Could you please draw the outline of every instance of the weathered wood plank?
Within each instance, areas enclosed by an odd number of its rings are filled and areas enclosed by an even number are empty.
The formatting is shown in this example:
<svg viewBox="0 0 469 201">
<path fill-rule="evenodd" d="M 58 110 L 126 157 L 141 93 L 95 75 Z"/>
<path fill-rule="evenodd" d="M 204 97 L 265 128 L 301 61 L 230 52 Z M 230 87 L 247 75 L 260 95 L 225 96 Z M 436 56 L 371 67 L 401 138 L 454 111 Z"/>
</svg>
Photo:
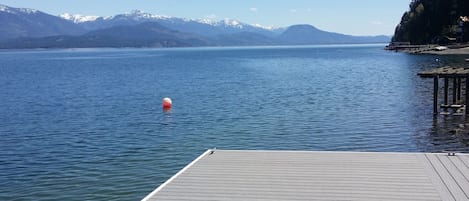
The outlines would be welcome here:
<svg viewBox="0 0 469 201">
<path fill-rule="evenodd" d="M 463 78 L 467 77 L 469 74 L 469 68 L 456 67 L 452 67 L 446 66 L 447 67 L 436 68 L 424 71 L 418 73 L 419 76 L 425 78 L 432 78 L 436 76 L 438 76 L 442 78 L 446 77 Z"/>
</svg>

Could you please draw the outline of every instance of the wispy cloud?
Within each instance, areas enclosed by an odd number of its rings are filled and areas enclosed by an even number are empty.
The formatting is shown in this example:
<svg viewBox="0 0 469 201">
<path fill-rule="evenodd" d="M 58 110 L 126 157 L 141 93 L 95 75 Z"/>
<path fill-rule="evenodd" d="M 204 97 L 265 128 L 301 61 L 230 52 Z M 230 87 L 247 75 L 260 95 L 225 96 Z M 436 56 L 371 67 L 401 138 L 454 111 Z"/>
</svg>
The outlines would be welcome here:
<svg viewBox="0 0 469 201">
<path fill-rule="evenodd" d="M 252 7 L 248 9 L 252 12 L 257 12 L 258 10 L 258 8 Z"/>
<path fill-rule="evenodd" d="M 374 20 L 376 21 L 373 21 L 369 22 L 373 25 L 383 25 L 384 23 L 380 21 Z"/>
<path fill-rule="evenodd" d="M 297 9 L 290 9 L 289 12 L 294 13 L 298 12 L 297 11 Z"/>
</svg>

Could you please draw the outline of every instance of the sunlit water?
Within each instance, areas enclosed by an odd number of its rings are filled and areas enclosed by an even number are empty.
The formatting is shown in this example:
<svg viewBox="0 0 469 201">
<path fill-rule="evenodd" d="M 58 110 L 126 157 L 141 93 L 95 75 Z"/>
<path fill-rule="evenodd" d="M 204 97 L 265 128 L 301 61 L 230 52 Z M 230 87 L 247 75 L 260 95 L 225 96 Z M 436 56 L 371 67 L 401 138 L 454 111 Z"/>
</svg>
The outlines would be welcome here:
<svg viewBox="0 0 469 201">
<path fill-rule="evenodd" d="M 416 72 L 463 60 L 459 57 L 418 56 L 384 51 L 382 46 L 348 46 L 213 48 L 151 49 L 97 49 L 34 51 L 0 51 L 0 200 L 139 200 L 208 148 L 229 149 L 259 149 L 421 152 L 435 152 L 445 150 L 469 151 L 469 138 L 464 128 L 464 117 L 440 117 L 434 119 L 432 113 L 432 99 L 433 81 L 417 77 Z M 161 107 L 162 97 L 172 97 L 173 109 L 165 113 Z"/>
</svg>

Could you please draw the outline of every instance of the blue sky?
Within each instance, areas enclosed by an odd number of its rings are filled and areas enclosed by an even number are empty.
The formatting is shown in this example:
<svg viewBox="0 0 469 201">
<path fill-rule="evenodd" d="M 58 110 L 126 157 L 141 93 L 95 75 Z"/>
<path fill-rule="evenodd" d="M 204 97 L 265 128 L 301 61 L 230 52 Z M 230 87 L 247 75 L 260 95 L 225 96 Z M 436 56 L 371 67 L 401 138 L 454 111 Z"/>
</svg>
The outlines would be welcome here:
<svg viewBox="0 0 469 201">
<path fill-rule="evenodd" d="M 281 27 L 296 24 L 311 24 L 323 30 L 354 35 L 392 35 L 395 27 L 399 22 L 403 13 L 408 10 L 409 0 L 286 0 L 241 0 L 235 1 L 213 0 L 0 0 L 0 4 L 15 7 L 34 8 L 55 15 L 64 13 L 106 16 L 129 12 L 136 9 L 155 14 L 195 19 L 204 18 L 212 18 L 218 20 L 229 18 L 252 24 L 260 24 L 266 26 L 274 26 Z"/>
</svg>

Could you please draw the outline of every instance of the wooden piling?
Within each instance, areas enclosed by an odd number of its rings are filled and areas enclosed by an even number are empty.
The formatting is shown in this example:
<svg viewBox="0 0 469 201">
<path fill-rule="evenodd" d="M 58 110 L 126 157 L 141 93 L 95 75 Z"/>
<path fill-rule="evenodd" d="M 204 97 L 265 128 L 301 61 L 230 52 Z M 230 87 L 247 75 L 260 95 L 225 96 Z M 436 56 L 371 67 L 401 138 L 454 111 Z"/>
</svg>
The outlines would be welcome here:
<svg viewBox="0 0 469 201">
<path fill-rule="evenodd" d="M 457 83 L 458 86 L 457 91 L 457 101 L 460 102 L 461 102 L 461 86 L 462 88 L 461 83 L 461 78 L 458 78 L 457 81 L 458 85 Z"/>
<path fill-rule="evenodd" d="M 469 103 L 468 105 L 469 101 L 469 76 L 467 76 L 465 82 L 466 82 L 465 85 L 466 83 L 465 100 L 465 111 L 466 115 L 469 114 L 469 109 L 468 107 Z"/>
<path fill-rule="evenodd" d="M 455 108 L 453 107 L 461 108 L 463 105 L 457 105 L 463 103 L 461 98 L 462 92 L 462 79 L 465 79 L 466 83 L 465 84 L 465 99 L 464 103 L 467 109 L 465 113 L 469 116 L 469 68 L 455 67 L 444 67 L 440 68 L 431 69 L 426 71 L 419 72 L 418 75 L 423 78 L 434 78 L 434 84 L 433 111 L 434 115 L 438 114 L 438 84 L 439 78 L 444 78 L 444 102 L 445 104 L 441 107 L 448 108 Z M 449 79 L 453 79 L 453 88 L 452 92 L 453 100 L 453 105 L 447 105 L 448 101 L 448 88 L 449 82 L 448 84 Z"/>
<path fill-rule="evenodd" d="M 444 105 L 447 106 L 448 106 L 448 89 L 449 81 L 447 77 L 445 77 L 444 80 Z"/>
<path fill-rule="evenodd" d="M 433 108 L 433 114 L 436 115 L 438 114 L 438 87 L 439 89 L 438 84 L 439 78 L 440 77 L 436 76 L 434 78 L 434 98 L 433 103 L 434 101 Z"/>
<path fill-rule="evenodd" d="M 456 97 L 457 89 L 457 79 L 455 78 L 453 78 L 453 88 L 452 92 L 454 93 L 452 93 L 453 99 L 452 104 L 454 105 L 456 104 L 457 96 Z"/>
</svg>

